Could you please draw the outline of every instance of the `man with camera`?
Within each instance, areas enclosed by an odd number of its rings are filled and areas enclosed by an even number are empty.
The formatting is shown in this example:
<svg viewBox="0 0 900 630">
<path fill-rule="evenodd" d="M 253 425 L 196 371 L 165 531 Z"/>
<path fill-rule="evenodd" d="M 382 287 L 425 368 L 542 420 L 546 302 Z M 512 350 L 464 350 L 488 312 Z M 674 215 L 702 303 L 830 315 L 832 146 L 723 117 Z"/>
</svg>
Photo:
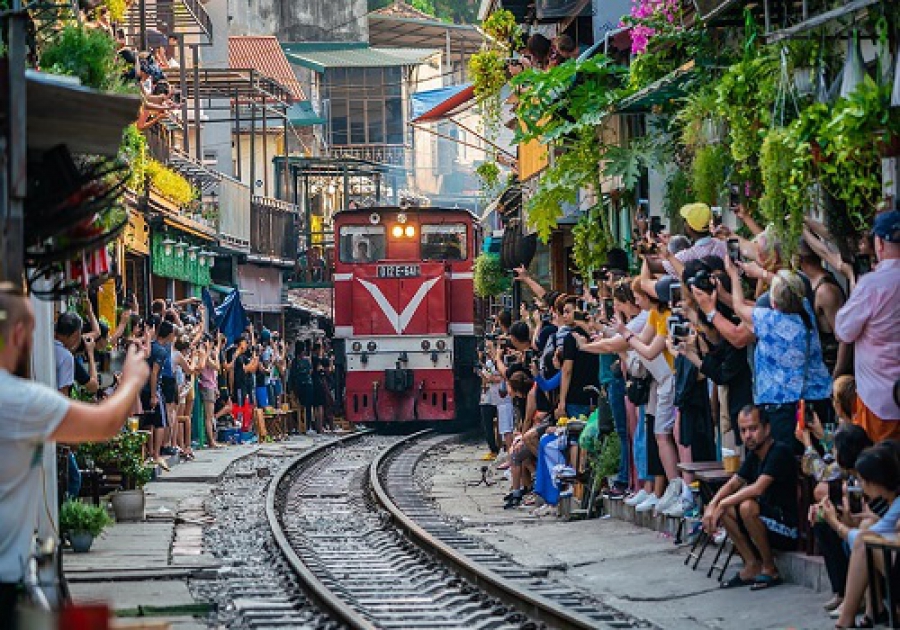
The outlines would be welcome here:
<svg viewBox="0 0 900 630">
<path fill-rule="evenodd" d="M 661 250 L 663 268 L 668 274 L 678 277 L 682 274 L 684 264 L 689 261 L 712 256 L 723 258 L 727 255 L 727 246 L 725 242 L 712 236 L 710 232 L 710 227 L 713 217 L 710 207 L 706 203 L 699 202 L 685 205 L 680 209 L 679 214 L 684 220 L 685 235 L 691 240 L 692 246 L 673 254 L 666 247 Z"/>
<path fill-rule="evenodd" d="M 5 621 L 15 618 L 15 609 L 31 548 L 39 511 L 44 509 L 42 458 L 46 442 L 77 443 L 103 441 L 113 437 L 121 430 L 136 401 L 139 391 L 147 377 L 148 370 L 140 352 L 132 347 L 126 356 L 119 385 L 115 392 L 99 404 L 88 404 L 68 399 L 58 391 L 27 379 L 35 328 L 34 313 L 28 299 L 10 284 L 0 285 L 0 418 L 0 429 L 4 438 L 0 442 L 0 529 L 0 609 L 6 613 Z M 67 330 L 72 336 L 76 332 L 71 325 Z"/>
</svg>

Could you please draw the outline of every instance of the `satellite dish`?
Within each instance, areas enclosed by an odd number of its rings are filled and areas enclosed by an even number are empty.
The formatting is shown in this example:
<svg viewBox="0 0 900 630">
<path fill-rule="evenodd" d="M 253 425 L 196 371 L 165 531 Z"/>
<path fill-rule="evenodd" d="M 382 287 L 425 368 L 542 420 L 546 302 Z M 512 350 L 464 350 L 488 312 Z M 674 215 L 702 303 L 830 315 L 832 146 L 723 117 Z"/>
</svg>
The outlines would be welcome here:
<svg viewBox="0 0 900 630">
<path fill-rule="evenodd" d="M 372 212 L 369 217 L 369 220 L 372 225 L 375 225 L 379 224 L 381 219 L 379 214 L 376 212 Z"/>
</svg>

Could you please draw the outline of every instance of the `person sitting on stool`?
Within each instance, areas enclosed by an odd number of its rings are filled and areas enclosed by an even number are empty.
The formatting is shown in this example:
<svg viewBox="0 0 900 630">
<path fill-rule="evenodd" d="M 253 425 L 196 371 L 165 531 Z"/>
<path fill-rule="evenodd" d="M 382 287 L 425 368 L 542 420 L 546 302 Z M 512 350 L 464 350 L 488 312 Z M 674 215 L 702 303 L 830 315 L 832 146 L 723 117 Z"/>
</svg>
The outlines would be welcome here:
<svg viewBox="0 0 900 630">
<path fill-rule="evenodd" d="M 798 511 L 796 495 L 797 479 L 797 464 L 789 447 L 773 439 L 767 418 L 754 406 L 748 405 L 739 413 L 738 422 L 741 435 L 748 454 L 740 469 L 717 493 L 705 510 L 703 521 L 704 529 L 711 535 L 721 523 L 745 564 L 743 569 L 721 585 L 723 589 L 750 585 L 754 591 L 780 585 L 782 581 L 775 563 L 772 549 L 790 550 L 795 547 L 798 536 Z"/>
</svg>

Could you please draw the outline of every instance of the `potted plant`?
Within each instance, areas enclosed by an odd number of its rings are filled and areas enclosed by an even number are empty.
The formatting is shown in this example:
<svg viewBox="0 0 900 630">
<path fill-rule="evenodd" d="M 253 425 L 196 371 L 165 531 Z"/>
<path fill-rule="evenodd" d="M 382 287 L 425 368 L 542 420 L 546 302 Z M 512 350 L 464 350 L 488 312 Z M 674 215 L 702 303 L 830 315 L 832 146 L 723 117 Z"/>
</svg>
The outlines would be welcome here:
<svg viewBox="0 0 900 630">
<path fill-rule="evenodd" d="M 113 493 L 110 498 L 117 522 L 127 522 L 140 521 L 144 519 L 145 499 L 143 487 L 152 478 L 153 468 L 144 463 L 143 446 L 147 439 L 147 434 L 139 432 L 124 432 L 106 442 L 81 445 L 77 456 L 103 468 L 108 475 L 115 474 L 120 476 L 122 489 Z"/>
<path fill-rule="evenodd" d="M 89 551 L 95 538 L 112 522 L 104 508 L 83 503 L 77 500 L 67 500 L 61 507 L 59 513 L 59 520 L 60 532 L 67 537 L 75 553 L 84 553 Z"/>
<path fill-rule="evenodd" d="M 493 297 L 499 295 L 510 288 L 510 278 L 503 270 L 498 256 L 488 253 L 482 253 L 475 259 L 473 276 L 475 293 L 480 297 Z"/>
</svg>

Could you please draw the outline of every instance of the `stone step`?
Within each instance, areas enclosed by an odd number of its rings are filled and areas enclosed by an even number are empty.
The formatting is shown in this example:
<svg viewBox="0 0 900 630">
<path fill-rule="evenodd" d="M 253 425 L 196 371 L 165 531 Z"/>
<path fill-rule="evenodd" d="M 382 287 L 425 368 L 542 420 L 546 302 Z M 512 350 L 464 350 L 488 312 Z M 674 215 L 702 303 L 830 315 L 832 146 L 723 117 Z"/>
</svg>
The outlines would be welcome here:
<svg viewBox="0 0 900 630">
<path fill-rule="evenodd" d="M 819 556 L 810 556 L 803 552 L 776 552 L 776 561 L 782 576 L 786 582 L 800 585 L 818 592 L 827 594 L 831 592 L 831 586 L 826 572 L 823 558 Z M 636 525 L 675 537 L 680 520 L 663 515 L 654 516 L 652 512 L 636 513 L 634 508 L 625 504 L 622 500 L 613 500 L 603 497 L 603 506 L 605 513 L 616 519 L 632 523 Z M 705 573 L 714 559 L 717 549 L 711 545 L 704 554 L 697 569 Z M 682 533 L 686 542 L 682 545 L 685 556 L 691 549 L 687 543 L 688 525 Z"/>
</svg>

